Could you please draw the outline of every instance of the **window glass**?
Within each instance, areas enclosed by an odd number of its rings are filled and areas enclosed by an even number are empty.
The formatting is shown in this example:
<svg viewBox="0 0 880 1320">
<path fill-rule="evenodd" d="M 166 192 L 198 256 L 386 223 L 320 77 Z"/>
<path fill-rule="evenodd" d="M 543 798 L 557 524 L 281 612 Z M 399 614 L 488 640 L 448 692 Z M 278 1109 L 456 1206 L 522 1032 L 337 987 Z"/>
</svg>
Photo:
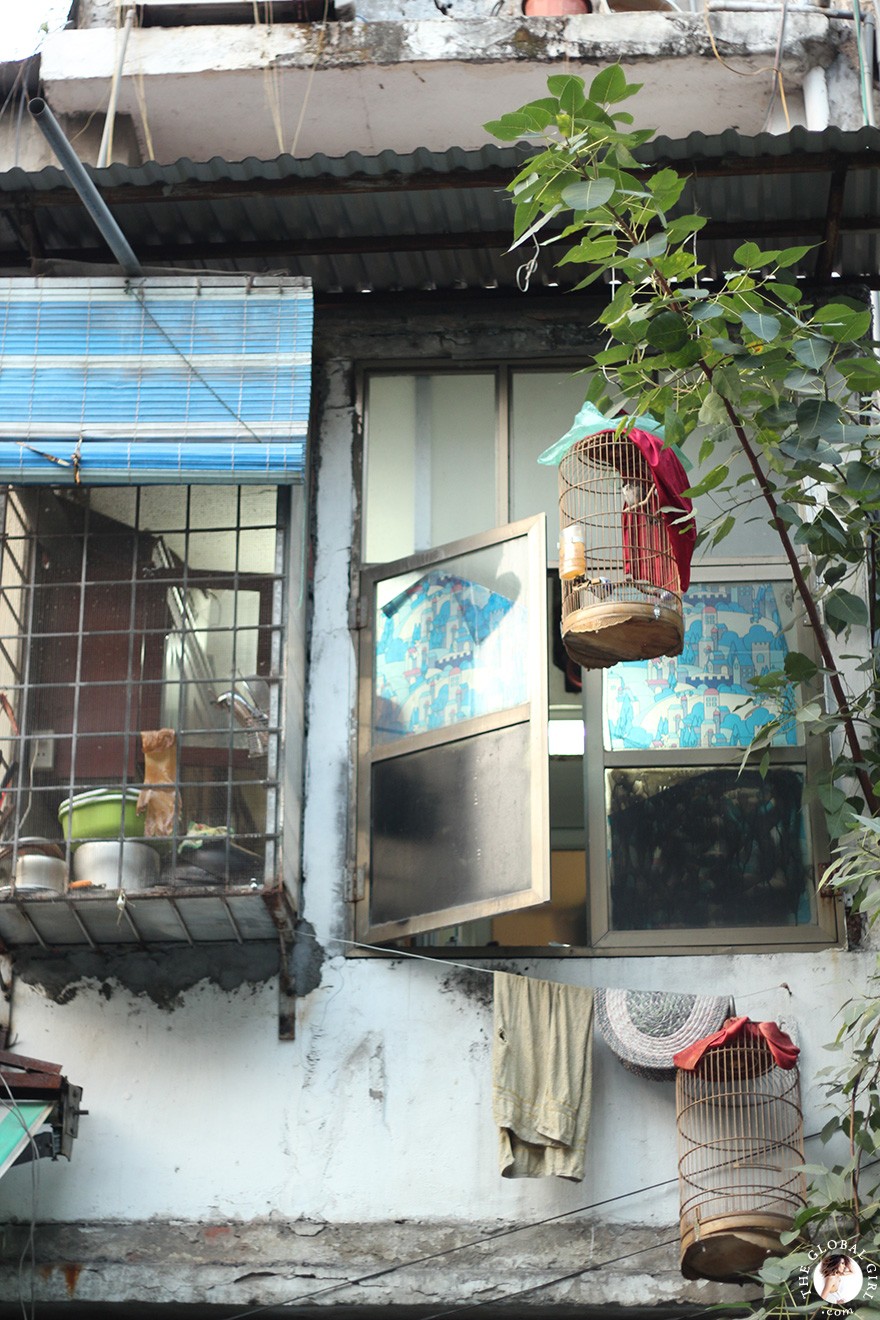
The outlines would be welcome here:
<svg viewBox="0 0 880 1320">
<path fill-rule="evenodd" d="M 786 632 L 793 624 L 793 594 L 789 582 L 695 582 L 684 598 L 684 648 L 681 655 L 615 665 L 605 677 L 603 731 L 606 751 L 747 747 L 759 728 L 785 711 L 769 699 L 752 704 L 749 680 L 783 667 L 789 648 Z M 793 719 L 785 723 L 774 738 L 773 746 L 795 745 L 800 739 L 800 728 Z"/>
<path fill-rule="evenodd" d="M 605 770 L 605 792 L 612 928 L 618 930 L 664 930 L 680 928 L 784 926 L 809 923 L 815 919 L 810 896 L 811 857 L 803 806 L 804 772 L 799 768 L 772 766 L 764 778 L 755 769 L 666 767 Z"/>
<path fill-rule="evenodd" d="M 404 735 L 422 733 L 520 705 L 529 698 L 529 614 L 525 600 L 526 544 L 523 538 L 474 551 L 422 573 L 410 573 L 380 580 L 376 590 L 373 728 L 374 742 L 388 741 Z"/>
<path fill-rule="evenodd" d="M 498 523 L 496 495 L 496 377 L 492 372 L 477 374 L 407 374 L 371 377 L 368 386 L 367 428 L 365 452 L 365 557 L 368 562 L 386 562 L 490 528 Z"/>
<path fill-rule="evenodd" d="M 587 382 L 583 375 L 565 372 L 515 371 L 511 371 L 510 433 L 510 518 L 519 519 L 543 511 L 547 513 L 548 561 L 556 563 L 559 530 L 558 495 L 558 467 L 537 464 L 538 456 L 569 429 L 584 400 Z"/>
</svg>

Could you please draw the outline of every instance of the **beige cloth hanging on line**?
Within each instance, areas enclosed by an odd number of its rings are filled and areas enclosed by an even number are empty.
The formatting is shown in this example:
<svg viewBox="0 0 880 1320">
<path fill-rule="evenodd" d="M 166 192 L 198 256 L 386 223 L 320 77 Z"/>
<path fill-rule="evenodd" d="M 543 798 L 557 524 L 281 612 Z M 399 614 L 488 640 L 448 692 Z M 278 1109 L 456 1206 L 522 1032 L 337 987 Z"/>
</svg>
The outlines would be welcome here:
<svg viewBox="0 0 880 1320">
<path fill-rule="evenodd" d="M 494 978 L 493 1115 L 499 1130 L 500 1170 L 504 1178 L 554 1176 L 580 1181 L 584 1175 L 586 1141 L 591 1108 L 593 990 L 498 972 Z"/>
</svg>

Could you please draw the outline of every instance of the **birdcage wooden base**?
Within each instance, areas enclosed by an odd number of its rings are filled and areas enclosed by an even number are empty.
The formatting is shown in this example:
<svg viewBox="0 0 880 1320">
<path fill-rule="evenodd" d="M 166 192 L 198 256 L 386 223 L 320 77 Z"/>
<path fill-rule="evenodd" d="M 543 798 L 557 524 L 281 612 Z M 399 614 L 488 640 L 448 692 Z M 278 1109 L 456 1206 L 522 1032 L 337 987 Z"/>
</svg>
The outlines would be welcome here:
<svg viewBox="0 0 880 1320">
<path fill-rule="evenodd" d="M 791 1229 L 793 1221 L 790 1216 L 757 1212 L 750 1212 L 717 1216 L 681 1226 L 681 1272 L 687 1279 L 734 1280 L 756 1272 L 768 1256 L 784 1254 L 785 1248 L 781 1245 L 780 1234 Z"/>
<path fill-rule="evenodd" d="M 665 655 L 672 656 L 680 654 L 683 648 L 683 626 L 681 614 L 675 610 L 641 603 L 610 602 L 584 607 L 569 614 L 562 624 L 563 644 L 569 656 L 583 668 L 592 669 L 609 667 L 620 661 L 643 660 Z"/>
</svg>

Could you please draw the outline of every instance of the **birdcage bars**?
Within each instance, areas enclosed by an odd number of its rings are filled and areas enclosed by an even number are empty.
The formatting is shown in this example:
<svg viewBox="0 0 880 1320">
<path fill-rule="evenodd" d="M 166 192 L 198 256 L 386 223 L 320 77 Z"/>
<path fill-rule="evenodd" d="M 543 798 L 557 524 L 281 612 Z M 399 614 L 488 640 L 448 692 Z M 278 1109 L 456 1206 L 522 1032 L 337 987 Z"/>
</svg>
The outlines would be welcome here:
<svg viewBox="0 0 880 1320">
<path fill-rule="evenodd" d="M 567 653 L 584 668 L 604 668 L 620 661 L 679 654 L 684 646 L 680 576 L 670 540 L 674 534 L 662 512 L 660 500 L 648 462 L 629 439 L 610 430 L 580 440 L 562 458 L 559 469 L 559 509 L 560 521 L 559 572 L 562 584 L 562 635 Z"/>
<path fill-rule="evenodd" d="M 780 1234 L 790 1229 L 805 1200 L 803 1133 L 797 1068 L 779 1068 L 765 1040 L 742 1038 L 706 1052 L 693 1071 L 678 1069 L 676 1083 L 679 1159 L 681 1250 L 682 1271 L 688 1278 L 734 1279 L 757 1270 L 768 1255 L 781 1253 Z"/>
</svg>

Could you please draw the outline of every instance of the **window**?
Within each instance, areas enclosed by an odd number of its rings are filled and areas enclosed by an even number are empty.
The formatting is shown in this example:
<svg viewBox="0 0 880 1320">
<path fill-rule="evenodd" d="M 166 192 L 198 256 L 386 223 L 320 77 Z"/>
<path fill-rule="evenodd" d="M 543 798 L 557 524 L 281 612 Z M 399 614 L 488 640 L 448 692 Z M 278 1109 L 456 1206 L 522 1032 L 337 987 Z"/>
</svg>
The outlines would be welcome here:
<svg viewBox="0 0 880 1320">
<path fill-rule="evenodd" d="M 74 816 L 73 834 L 107 840 L 155 833 L 163 886 L 275 886 L 280 873 L 280 780 L 286 614 L 284 571 L 291 501 L 301 522 L 302 488 L 199 486 L 94 487 L 10 487 L 5 494 L 0 585 L 0 745 L 6 866 L 13 867 L 34 836 L 56 841 L 86 793 L 104 792 L 112 802 L 110 826 Z M 158 802 L 141 795 L 157 768 L 170 787 L 157 789 Z M 169 729 L 158 754 L 149 744 L 149 734 Z"/>
<path fill-rule="evenodd" d="M 303 21 L 318 22 L 336 19 L 337 15 L 333 0 L 137 0 L 138 25 L 142 27 L 178 27 L 182 26 L 269 23 L 277 24 Z M 117 10 L 121 13 L 128 8 L 130 0 L 117 0 Z"/>
<path fill-rule="evenodd" d="M 792 589 L 768 528 L 749 514 L 723 546 L 728 556 L 699 562 L 685 605 L 685 648 L 682 656 L 584 674 L 567 660 L 558 637 L 557 470 L 536 465 L 537 455 L 568 428 L 585 395 L 582 375 L 496 365 L 455 372 L 425 369 L 370 374 L 365 382 L 364 559 L 362 605 L 358 866 L 364 885 L 357 916 L 361 936 L 376 940 L 415 936 L 420 943 L 640 952 L 718 948 L 807 947 L 836 939 L 834 904 L 816 899 L 815 880 L 827 847 L 804 791 L 816 748 L 805 749 L 795 721 L 783 725 L 763 769 L 739 767 L 753 730 L 778 712 L 748 709 L 748 678 L 781 666 L 787 649 L 810 649 L 796 634 Z M 524 567 L 512 598 L 528 606 L 518 617 L 508 604 L 496 637 L 479 648 L 471 627 L 461 666 L 447 634 L 436 654 L 430 651 L 434 618 L 450 618 L 451 597 L 464 580 L 498 596 L 498 577 L 472 566 L 481 539 L 496 548 L 523 533 L 503 522 L 546 514 L 549 571 L 543 592 L 523 592 Z M 507 768 L 511 746 L 488 755 L 480 740 L 490 717 L 488 691 L 509 722 L 522 721 L 516 770 Z M 536 627 L 549 681 L 542 715 L 516 684 L 532 678 L 530 655 Z M 527 720 L 547 728 L 549 755 L 525 729 Z M 544 898 L 541 851 L 549 844 L 550 897 Z M 535 800 L 545 793 L 547 832 L 542 836 Z M 551 623 L 545 632 L 536 594 L 548 601 Z M 392 626 L 402 599 L 410 609 L 404 626 Z M 511 642 L 507 629 L 529 628 L 528 641 Z M 702 521 L 718 511 L 703 504 Z"/>
</svg>

